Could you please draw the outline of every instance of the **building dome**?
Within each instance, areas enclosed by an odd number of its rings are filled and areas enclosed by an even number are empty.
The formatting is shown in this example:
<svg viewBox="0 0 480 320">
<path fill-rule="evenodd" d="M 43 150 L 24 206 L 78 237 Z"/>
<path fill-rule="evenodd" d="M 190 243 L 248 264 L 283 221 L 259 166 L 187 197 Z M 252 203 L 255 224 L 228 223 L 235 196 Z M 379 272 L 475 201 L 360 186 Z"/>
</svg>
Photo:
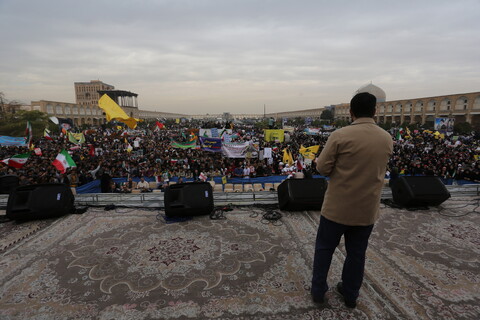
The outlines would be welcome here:
<svg viewBox="0 0 480 320">
<path fill-rule="evenodd" d="M 377 86 L 371 83 L 361 87 L 361 88 L 355 91 L 354 95 L 360 93 L 367 92 L 375 96 L 377 100 L 377 104 L 379 102 L 385 102 L 386 100 L 386 94 L 384 90 Z"/>
</svg>

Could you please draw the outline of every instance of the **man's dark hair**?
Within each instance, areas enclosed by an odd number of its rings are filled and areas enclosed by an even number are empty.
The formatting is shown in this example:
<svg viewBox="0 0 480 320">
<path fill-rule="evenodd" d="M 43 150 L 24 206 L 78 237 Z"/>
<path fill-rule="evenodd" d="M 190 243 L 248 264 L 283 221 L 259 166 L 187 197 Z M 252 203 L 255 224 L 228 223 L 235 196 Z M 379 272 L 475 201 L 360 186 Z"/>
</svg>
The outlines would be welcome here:
<svg viewBox="0 0 480 320">
<path fill-rule="evenodd" d="M 350 103 L 350 108 L 353 114 L 357 118 L 364 117 L 368 117 L 372 118 L 374 116 L 376 108 L 376 97 L 369 93 L 365 92 L 363 93 L 359 93 L 355 95 L 352 99 Z"/>
</svg>

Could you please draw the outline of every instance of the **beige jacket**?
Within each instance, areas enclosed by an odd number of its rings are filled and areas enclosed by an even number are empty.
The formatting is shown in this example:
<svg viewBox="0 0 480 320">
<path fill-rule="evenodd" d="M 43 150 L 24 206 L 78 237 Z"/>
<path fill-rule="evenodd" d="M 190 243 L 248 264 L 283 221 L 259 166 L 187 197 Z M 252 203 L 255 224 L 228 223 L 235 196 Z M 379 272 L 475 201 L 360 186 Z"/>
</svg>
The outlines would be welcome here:
<svg viewBox="0 0 480 320">
<path fill-rule="evenodd" d="M 377 126 L 372 118 L 359 118 L 349 126 L 337 130 L 332 133 L 317 160 L 317 169 L 321 175 L 330 177 L 321 213 L 328 219 L 341 224 L 365 226 L 375 223 L 379 215 L 379 207 L 387 163 L 393 151 L 393 142 L 389 133 Z"/>
</svg>

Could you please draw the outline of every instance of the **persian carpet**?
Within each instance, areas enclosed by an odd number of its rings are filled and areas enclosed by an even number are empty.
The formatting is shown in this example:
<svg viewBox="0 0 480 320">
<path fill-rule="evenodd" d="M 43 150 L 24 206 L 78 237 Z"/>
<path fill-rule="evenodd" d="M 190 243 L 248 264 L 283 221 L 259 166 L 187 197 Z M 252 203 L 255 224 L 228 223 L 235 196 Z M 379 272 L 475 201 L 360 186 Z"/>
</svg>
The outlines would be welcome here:
<svg viewBox="0 0 480 320">
<path fill-rule="evenodd" d="M 356 310 L 347 309 L 338 294 L 332 288 L 327 294 L 328 303 L 321 308 L 310 300 L 310 286 L 318 212 L 284 213 L 281 225 L 265 224 L 260 217 L 263 209 L 252 207 L 239 207 L 228 214 L 226 220 L 210 220 L 208 216 L 197 217 L 189 221 L 167 224 L 156 217 L 158 212 L 146 210 L 102 211 L 91 209 L 82 215 L 71 215 L 42 225 L 4 249 L 0 258 L 0 319 L 412 319 L 476 319 L 479 315 L 479 214 L 471 214 L 457 218 L 440 216 L 438 210 L 411 212 L 387 208 L 382 208 L 382 217 L 375 228 L 368 253 L 365 280 Z M 332 287 L 340 278 L 345 249 L 340 245 L 333 258 L 329 280 Z M 8 239 L 16 239 L 16 229 L 6 227 Z M 475 204 L 467 205 L 458 210 L 474 210 Z"/>
<path fill-rule="evenodd" d="M 413 211 L 384 208 L 382 217 L 374 228 L 369 249 L 366 270 L 369 282 L 376 292 L 392 303 L 402 316 L 408 319 L 480 319 L 480 203 L 478 199 L 468 198 L 457 198 L 449 200 L 438 207 L 427 210 Z"/>
</svg>

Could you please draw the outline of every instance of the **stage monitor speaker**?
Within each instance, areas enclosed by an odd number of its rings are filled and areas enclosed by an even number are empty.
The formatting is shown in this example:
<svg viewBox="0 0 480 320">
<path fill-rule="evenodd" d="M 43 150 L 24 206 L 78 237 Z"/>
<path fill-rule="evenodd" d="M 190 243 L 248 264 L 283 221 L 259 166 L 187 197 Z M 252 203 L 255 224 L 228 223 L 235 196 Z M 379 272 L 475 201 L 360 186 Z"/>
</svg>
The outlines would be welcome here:
<svg viewBox="0 0 480 320">
<path fill-rule="evenodd" d="M 286 179 L 279 185 L 277 190 L 280 209 L 290 211 L 315 210 L 320 210 L 322 206 L 325 192 L 327 188 L 327 181 L 324 179 Z"/>
<path fill-rule="evenodd" d="M 171 185 L 166 188 L 164 195 L 165 213 L 167 217 L 191 216 L 198 215 L 208 215 L 214 210 L 212 186 L 207 182 L 195 182 L 193 183 L 184 183 Z"/>
<path fill-rule="evenodd" d="M 43 184 L 20 186 L 15 189 L 10 195 L 7 204 L 6 214 L 9 219 L 16 220 L 28 220 L 52 218 L 58 217 L 74 212 L 74 197 L 69 186 L 62 184 L 54 184 Z"/>
<path fill-rule="evenodd" d="M 397 178 L 396 182 L 392 185 L 392 194 L 394 203 L 403 207 L 435 206 L 439 205 L 450 198 L 450 194 L 439 177 L 429 176 L 404 176 Z"/>
<path fill-rule="evenodd" d="M 19 184 L 19 177 L 15 175 L 3 175 L 5 176 L 0 176 L 0 194 L 10 194 Z"/>
</svg>

